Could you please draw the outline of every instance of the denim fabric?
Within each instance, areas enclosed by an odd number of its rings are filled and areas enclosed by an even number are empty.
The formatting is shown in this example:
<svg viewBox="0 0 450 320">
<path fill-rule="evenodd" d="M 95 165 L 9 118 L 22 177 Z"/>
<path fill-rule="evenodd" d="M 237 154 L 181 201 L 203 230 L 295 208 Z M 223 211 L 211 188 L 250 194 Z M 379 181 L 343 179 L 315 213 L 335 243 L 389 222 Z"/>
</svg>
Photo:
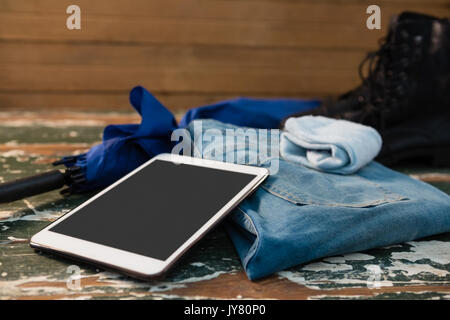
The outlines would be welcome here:
<svg viewBox="0 0 450 320">
<path fill-rule="evenodd" d="M 304 116 L 296 118 L 290 118 L 286 121 L 284 131 L 281 136 L 280 149 L 281 156 L 286 159 L 322 171 L 341 174 L 349 174 L 354 173 L 374 159 L 380 151 L 382 143 L 381 137 L 375 129 L 364 125 L 344 120 L 339 120 L 318 116 Z"/>
<path fill-rule="evenodd" d="M 317 107 L 321 102 L 317 100 L 295 99 L 262 99 L 240 98 L 219 102 L 211 105 L 195 108 L 188 111 L 179 124 L 176 123 L 174 115 L 149 92 L 139 85 L 130 92 L 130 103 L 142 118 L 141 124 L 122 124 L 110 125 L 105 128 L 102 143 L 94 146 L 86 153 L 62 158 L 57 164 L 63 164 L 67 167 L 79 167 L 86 181 L 70 184 L 70 190 L 74 193 L 81 193 L 106 187 L 154 156 L 160 153 L 170 152 L 172 148 L 171 135 L 174 129 L 183 128 L 191 119 L 210 118 L 233 124 L 266 128 L 276 128 L 282 119 L 292 114 L 311 109 Z"/>
<path fill-rule="evenodd" d="M 270 175 L 255 193 L 242 202 L 227 219 L 226 226 L 249 278 L 254 280 L 295 265 L 304 263 L 318 258 L 385 246 L 431 235 L 450 231 L 450 197 L 430 185 L 389 169 L 376 162 L 371 162 L 353 175 L 340 175 L 320 172 L 286 160 L 280 159 L 278 173 Z M 189 125 L 188 129 L 193 136 L 195 126 L 202 122 L 202 131 L 213 128 L 220 132 L 237 127 L 212 120 L 196 120 Z M 227 145 L 227 149 L 219 147 L 215 151 L 222 149 L 239 153 L 249 151 L 255 152 L 257 146 L 249 141 L 246 147 L 239 146 L 232 151 L 233 145 Z M 203 150 L 218 143 L 217 139 L 204 139 L 200 135 L 194 143 L 198 144 L 203 139 Z M 266 158 L 257 164 L 265 167 L 272 158 Z M 208 152 L 206 157 L 212 157 L 212 153 Z"/>
</svg>

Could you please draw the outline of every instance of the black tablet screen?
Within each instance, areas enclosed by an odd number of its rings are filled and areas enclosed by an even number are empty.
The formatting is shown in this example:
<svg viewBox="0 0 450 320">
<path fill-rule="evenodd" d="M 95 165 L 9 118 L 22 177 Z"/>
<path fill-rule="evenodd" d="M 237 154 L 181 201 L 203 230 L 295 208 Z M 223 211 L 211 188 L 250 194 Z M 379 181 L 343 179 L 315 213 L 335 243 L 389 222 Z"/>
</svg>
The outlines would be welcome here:
<svg viewBox="0 0 450 320">
<path fill-rule="evenodd" d="M 168 161 L 156 160 L 76 212 L 50 229 L 50 231 L 162 260 L 166 259 L 248 184 L 254 179 L 254 175 L 184 164 L 175 164 Z"/>
</svg>

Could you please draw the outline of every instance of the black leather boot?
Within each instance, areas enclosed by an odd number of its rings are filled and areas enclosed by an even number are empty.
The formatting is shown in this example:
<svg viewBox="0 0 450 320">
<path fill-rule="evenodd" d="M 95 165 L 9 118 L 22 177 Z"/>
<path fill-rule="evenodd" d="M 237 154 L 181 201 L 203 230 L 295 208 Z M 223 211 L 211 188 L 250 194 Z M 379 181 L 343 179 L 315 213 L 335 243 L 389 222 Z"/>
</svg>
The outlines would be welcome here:
<svg viewBox="0 0 450 320">
<path fill-rule="evenodd" d="M 311 111 L 292 115 L 296 117 L 306 115 L 319 115 L 362 123 L 376 128 L 383 137 L 383 148 L 378 158 L 382 163 L 391 164 L 415 158 L 428 159 L 433 164 L 450 165 L 450 92 L 450 20 L 409 12 L 404 12 L 392 20 L 386 37 L 378 50 L 368 54 L 359 67 L 362 83 L 359 87 L 342 95 L 335 100 L 326 101 L 319 107 Z M 364 66 L 367 66 L 367 77 L 363 76 Z"/>
</svg>

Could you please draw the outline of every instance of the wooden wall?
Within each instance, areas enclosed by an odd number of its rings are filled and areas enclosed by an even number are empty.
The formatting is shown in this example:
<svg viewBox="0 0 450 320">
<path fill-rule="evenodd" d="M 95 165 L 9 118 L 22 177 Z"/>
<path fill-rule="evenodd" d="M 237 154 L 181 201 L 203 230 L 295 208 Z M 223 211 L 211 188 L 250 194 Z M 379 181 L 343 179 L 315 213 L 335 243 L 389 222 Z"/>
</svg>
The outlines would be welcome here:
<svg viewBox="0 0 450 320">
<path fill-rule="evenodd" d="M 0 0 L 0 110 L 41 108 L 86 110 L 129 109 L 128 94 L 132 87 L 139 84 L 145 86 L 174 111 L 235 96 L 278 97 L 319 97 L 343 92 L 359 84 L 357 66 L 367 51 L 377 48 L 377 40 L 386 33 L 389 16 L 407 9 L 442 16 L 450 16 L 450 0 L 392 0 L 386 1 L 342 0 L 88 0 Z M 69 31 L 66 27 L 66 7 L 72 3 L 81 6 L 82 30 Z M 368 30 L 365 25 L 367 15 L 365 11 L 369 4 L 379 4 L 382 14 L 382 30 Z"/>
</svg>

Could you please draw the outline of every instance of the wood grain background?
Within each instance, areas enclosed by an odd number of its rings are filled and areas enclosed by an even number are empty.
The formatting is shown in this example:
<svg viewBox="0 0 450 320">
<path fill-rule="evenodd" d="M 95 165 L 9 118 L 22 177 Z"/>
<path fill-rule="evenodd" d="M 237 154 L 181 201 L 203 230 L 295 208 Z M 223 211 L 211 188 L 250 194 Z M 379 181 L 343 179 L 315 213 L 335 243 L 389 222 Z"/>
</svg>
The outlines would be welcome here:
<svg viewBox="0 0 450 320">
<path fill-rule="evenodd" d="M 89 0 L 0 0 L 0 110 L 15 109 L 123 110 L 129 110 L 128 95 L 130 88 L 139 84 L 145 86 L 172 110 L 180 110 L 235 96 L 276 97 L 321 97 L 340 93 L 353 87 L 359 83 L 357 67 L 366 52 L 377 48 L 379 38 L 386 34 L 389 17 L 407 9 L 440 16 L 450 16 L 450 0 L 391 0 L 387 1 L 343 0 Z M 382 30 L 368 30 L 365 25 L 367 7 L 371 4 L 379 4 L 382 14 Z M 78 4 L 81 8 L 82 30 L 67 30 L 65 9 L 71 4 Z"/>
</svg>

